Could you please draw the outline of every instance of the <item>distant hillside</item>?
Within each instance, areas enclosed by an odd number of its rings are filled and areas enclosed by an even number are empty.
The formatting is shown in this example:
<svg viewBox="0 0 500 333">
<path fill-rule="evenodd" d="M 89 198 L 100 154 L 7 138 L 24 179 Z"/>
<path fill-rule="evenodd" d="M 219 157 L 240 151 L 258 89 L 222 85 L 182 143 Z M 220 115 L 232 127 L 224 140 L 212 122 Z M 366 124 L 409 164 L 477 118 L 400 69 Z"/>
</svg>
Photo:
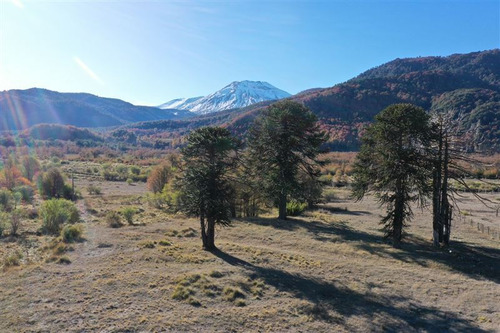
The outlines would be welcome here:
<svg viewBox="0 0 500 333">
<path fill-rule="evenodd" d="M 454 55 L 447 57 L 426 57 L 403 59 L 398 59 L 369 70 L 346 82 L 329 88 L 307 90 L 289 98 L 307 105 L 319 118 L 322 128 L 330 134 L 329 148 L 335 150 L 355 150 L 359 148 L 359 139 L 361 134 L 379 112 L 389 105 L 396 103 L 412 103 L 420 106 L 432 113 L 440 113 L 453 121 L 453 131 L 467 142 L 469 151 L 500 152 L 500 50 L 496 49 L 488 51 Z M 210 125 L 218 125 L 228 127 L 235 134 L 243 136 L 261 111 L 274 101 L 265 101 L 243 108 L 195 117 L 180 122 L 174 121 L 162 121 L 128 125 L 129 129 L 135 127 L 146 135 L 150 133 L 167 132 L 177 135 L 184 135 L 194 128 Z"/>
<path fill-rule="evenodd" d="M 330 133 L 329 148 L 337 150 L 355 150 L 359 148 L 359 137 L 363 129 L 373 120 L 374 116 L 390 104 L 399 103 L 412 103 L 422 107 L 430 112 L 444 114 L 450 119 L 454 119 L 453 131 L 469 141 L 469 151 L 500 152 L 500 50 L 495 50 L 443 57 L 426 57 L 403 59 L 398 59 L 369 70 L 346 82 L 329 88 L 307 90 L 290 98 L 308 106 L 319 117 L 322 128 Z M 261 110 L 271 103 L 267 102 L 241 109 L 233 114 L 232 119 L 225 124 L 236 133 L 244 133 Z"/>
<path fill-rule="evenodd" d="M 257 81 L 235 81 L 219 90 L 207 96 L 182 99 L 175 99 L 160 106 L 160 108 L 171 107 L 190 111 L 199 114 L 204 114 L 240 108 L 255 104 L 264 101 L 277 100 L 291 96 L 290 94 L 273 86 L 267 82 Z"/>
<path fill-rule="evenodd" d="M 500 91 L 500 50 L 495 50 L 443 57 L 424 57 L 395 60 L 365 72 L 353 79 L 333 87 L 314 91 L 293 98 L 302 102 L 318 115 L 326 126 L 334 129 L 343 128 L 345 133 L 360 133 L 355 128 L 364 123 L 372 121 L 375 115 L 390 104 L 397 103 L 414 103 L 433 113 L 437 112 L 446 114 L 453 119 L 458 119 L 454 126 L 455 132 L 463 136 L 479 129 L 480 134 L 473 137 L 469 149 L 500 151 L 500 115 L 499 95 Z"/>
<path fill-rule="evenodd" d="M 43 89 L 34 88 L 26 90 L 12 90 L 0 92 L 0 112 L 2 116 L 0 123 L 0 130 L 23 130 L 40 123 L 52 123 L 72 125 L 80 127 L 102 127 L 119 125 L 133 122 L 166 119 L 183 119 L 193 115 L 187 111 L 166 109 L 162 110 L 154 107 L 136 106 L 118 99 L 104 98 L 84 93 L 61 93 Z"/>
<path fill-rule="evenodd" d="M 83 129 L 75 127 L 70 125 L 50 124 L 38 124 L 29 129 L 22 132 L 19 137 L 29 138 L 39 140 L 52 140 L 75 141 L 80 140 L 103 141 L 103 138 L 91 131 L 87 129 Z"/>
</svg>

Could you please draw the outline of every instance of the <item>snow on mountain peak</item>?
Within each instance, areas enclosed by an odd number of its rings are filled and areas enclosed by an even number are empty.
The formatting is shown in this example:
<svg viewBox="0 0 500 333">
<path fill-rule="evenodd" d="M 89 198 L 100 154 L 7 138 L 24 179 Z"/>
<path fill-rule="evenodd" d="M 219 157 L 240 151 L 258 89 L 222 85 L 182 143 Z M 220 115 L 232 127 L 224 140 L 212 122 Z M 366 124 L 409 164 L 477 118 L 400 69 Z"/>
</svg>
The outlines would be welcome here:
<svg viewBox="0 0 500 333">
<path fill-rule="evenodd" d="M 175 99 L 159 106 L 161 108 L 171 108 L 187 110 L 200 114 L 204 114 L 226 110 L 244 107 L 263 101 L 283 99 L 290 96 L 290 94 L 273 86 L 267 82 L 257 81 L 246 81 L 234 81 L 220 90 L 204 97 L 200 97 L 184 99 Z"/>
</svg>

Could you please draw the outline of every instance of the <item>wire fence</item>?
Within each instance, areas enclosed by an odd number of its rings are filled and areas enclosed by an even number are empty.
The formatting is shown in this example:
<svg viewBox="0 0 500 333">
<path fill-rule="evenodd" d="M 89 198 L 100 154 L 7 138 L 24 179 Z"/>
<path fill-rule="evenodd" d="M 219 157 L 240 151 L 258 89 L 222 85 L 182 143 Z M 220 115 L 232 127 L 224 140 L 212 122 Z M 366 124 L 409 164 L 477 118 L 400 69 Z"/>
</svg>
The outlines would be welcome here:
<svg viewBox="0 0 500 333">
<path fill-rule="evenodd" d="M 489 225 L 485 225 L 485 224 L 481 222 L 475 221 L 471 218 L 469 216 L 459 215 L 458 219 L 461 223 L 471 225 L 469 226 L 475 229 L 481 233 L 486 234 L 495 240 L 500 240 L 500 226 L 497 227 Z"/>
</svg>

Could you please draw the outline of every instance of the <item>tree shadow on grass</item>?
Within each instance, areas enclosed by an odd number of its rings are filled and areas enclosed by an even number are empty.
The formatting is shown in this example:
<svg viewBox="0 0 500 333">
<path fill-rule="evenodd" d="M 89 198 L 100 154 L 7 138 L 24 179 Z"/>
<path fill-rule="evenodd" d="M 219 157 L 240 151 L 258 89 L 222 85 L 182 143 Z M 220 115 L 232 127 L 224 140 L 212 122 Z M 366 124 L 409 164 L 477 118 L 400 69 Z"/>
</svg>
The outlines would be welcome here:
<svg viewBox="0 0 500 333">
<path fill-rule="evenodd" d="M 423 306 L 403 297 L 390 297 L 371 294 L 364 294 L 340 285 L 305 276 L 301 274 L 291 273 L 273 268 L 257 266 L 219 250 L 213 254 L 230 265 L 242 267 L 251 279 L 261 279 L 267 284 L 283 292 L 287 292 L 300 299 L 307 300 L 315 305 L 310 311 L 315 319 L 327 322 L 340 324 L 349 329 L 343 318 L 353 316 L 363 316 L 373 322 L 373 318 L 378 318 L 373 325 L 384 324 L 383 331 L 430 331 L 435 332 L 448 331 L 471 332 L 485 332 L 476 325 L 453 313 L 440 310 L 436 308 Z M 332 311 L 341 315 L 343 317 L 332 316 Z M 382 328 L 373 326 L 373 330 Z"/>
<path fill-rule="evenodd" d="M 344 222 L 333 222 L 329 223 L 315 220 L 310 221 L 297 218 L 291 218 L 285 221 L 273 219 L 250 219 L 245 221 L 282 230 L 293 231 L 303 229 L 312 235 L 315 240 L 326 242 L 335 242 L 344 241 L 349 243 L 353 246 L 384 258 L 390 258 L 409 263 L 414 263 L 426 268 L 430 262 L 436 262 L 448 267 L 452 270 L 463 273 L 475 279 L 487 279 L 500 284 L 500 249 L 474 245 L 463 242 L 451 241 L 449 248 L 435 248 L 429 241 L 413 236 L 407 236 L 398 249 L 393 248 L 387 240 L 381 235 L 373 234 L 351 228 Z"/>
<path fill-rule="evenodd" d="M 318 208 L 321 209 L 326 210 L 333 214 L 348 215 L 353 215 L 357 216 L 364 215 L 372 215 L 372 213 L 367 211 L 356 211 L 350 210 L 346 208 L 337 207 L 333 207 L 328 205 L 318 205 Z"/>
</svg>

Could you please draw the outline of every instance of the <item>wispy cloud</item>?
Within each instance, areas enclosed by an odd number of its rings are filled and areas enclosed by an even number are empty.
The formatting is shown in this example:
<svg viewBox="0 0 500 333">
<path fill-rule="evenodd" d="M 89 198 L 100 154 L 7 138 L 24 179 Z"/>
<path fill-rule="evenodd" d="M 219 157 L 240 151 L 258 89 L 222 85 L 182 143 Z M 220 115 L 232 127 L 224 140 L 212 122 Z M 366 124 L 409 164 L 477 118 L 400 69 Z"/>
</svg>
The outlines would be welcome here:
<svg viewBox="0 0 500 333">
<path fill-rule="evenodd" d="M 24 7 L 24 5 L 22 1 L 20 0 L 10 0 L 11 3 L 17 7 L 23 9 Z"/>
<path fill-rule="evenodd" d="M 74 59 L 74 60 L 79 67 L 88 75 L 93 79 L 101 84 L 103 84 L 103 82 L 98 75 L 87 66 L 80 58 L 75 56 Z"/>
</svg>

